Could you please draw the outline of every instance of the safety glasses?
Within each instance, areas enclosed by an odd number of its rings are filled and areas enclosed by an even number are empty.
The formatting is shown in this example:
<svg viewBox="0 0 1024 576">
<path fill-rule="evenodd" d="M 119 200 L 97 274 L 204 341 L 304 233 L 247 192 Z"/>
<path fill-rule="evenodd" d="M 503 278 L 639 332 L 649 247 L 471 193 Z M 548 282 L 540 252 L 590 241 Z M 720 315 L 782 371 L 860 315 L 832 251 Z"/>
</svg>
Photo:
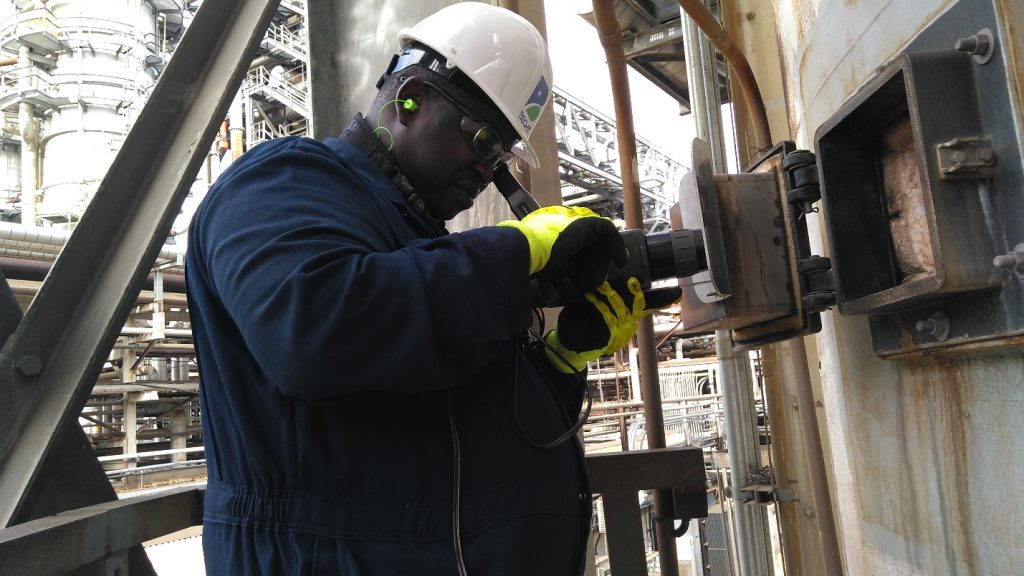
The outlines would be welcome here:
<svg viewBox="0 0 1024 576">
<path fill-rule="evenodd" d="M 473 119 L 464 107 L 435 85 L 429 82 L 424 82 L 453 105 L 462 115 L 460 123 L 460 129 L 463 135 L 471 145 L 476 155 L 485 162 L 490 164 L 492 168 L 508 162 L 513 155 L 505 145 L 498 131 L 489 124 Z"/>
</svg>

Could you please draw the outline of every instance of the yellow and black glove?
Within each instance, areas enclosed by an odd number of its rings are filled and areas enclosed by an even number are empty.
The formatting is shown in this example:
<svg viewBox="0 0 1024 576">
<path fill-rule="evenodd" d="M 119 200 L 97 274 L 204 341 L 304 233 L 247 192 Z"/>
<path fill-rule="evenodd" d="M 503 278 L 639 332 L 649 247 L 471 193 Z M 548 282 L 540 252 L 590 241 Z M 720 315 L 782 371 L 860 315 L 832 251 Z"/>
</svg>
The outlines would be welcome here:
<svg viewBox="0 0 1024 576">
<path fill-rule="evenodd" d="M 675 287 L 644 291 L 636 278 L 630 277 L 624 284 L 614 288 L 607 282 L 602 283 L 595 291 L 584 293 L 584 299 L 567 304 L 557 318 L 556 327 L 545 335 L 545 340 L 550 347 L 544 349 L 551 365 L 563 374 L 583 370 L 588 362 L 623 348 L 633 336 L 641 319 L 656 310 L 669 306 L 680 298 L 682 289 Z"/>
<path fill-rule="evenodd" d="M 607 276 L 610 260 L 623 267 L 626 263 L 628 254 L 621 235 L 610 219 L 600 216 L 589 209 L 580 207 L 548 206 L 531 212 L 521 220 L 500 221 L 499 226 L 515 227 L 529 240 L 530 262 L 529 274 L 548 280 L 558 281 L 563 277 L 568 277 L 579 291 L 594 290 Z"/>
</svg>

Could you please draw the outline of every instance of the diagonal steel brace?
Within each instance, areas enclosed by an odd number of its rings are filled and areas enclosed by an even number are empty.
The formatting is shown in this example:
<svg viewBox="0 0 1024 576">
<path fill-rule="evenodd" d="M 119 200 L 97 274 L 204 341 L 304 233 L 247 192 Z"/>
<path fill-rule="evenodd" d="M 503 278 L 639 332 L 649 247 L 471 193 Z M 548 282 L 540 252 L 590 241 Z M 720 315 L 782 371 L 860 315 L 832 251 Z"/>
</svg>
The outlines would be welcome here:
<svg viewBox="0 0 1024 576">
<path fill-rule="evenodd" d="M 37 475 L 62 422 L 77 420 L 106 355 L 120 331 L 203 161 L 207 151 L 278 4 L 278 0 L 221 0 L 203 3 L 80 222 L 25 315 L 0 352 L 0 488 L 0 526 L 8 526 Z"/>
</svg>

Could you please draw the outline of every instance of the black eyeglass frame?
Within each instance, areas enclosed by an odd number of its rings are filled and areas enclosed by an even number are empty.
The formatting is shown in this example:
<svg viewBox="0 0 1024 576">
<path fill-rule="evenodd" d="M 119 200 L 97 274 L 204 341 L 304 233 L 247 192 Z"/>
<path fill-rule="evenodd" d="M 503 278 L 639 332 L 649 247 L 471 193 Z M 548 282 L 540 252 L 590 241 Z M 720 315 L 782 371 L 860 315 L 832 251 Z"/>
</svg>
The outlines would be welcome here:
<svg viewBox="0 0 1024 576">
<path fill-rule="evenodd" d="M 470 145 L 477 157 L 490 164 L 492 168 L 508 163 L 513 157 L 512 147 L 507 147 L 499 131 L 486 122 L 475 119 L 466 108 L 435 84 L 424 80 L 426 85 L 450 102 L 462 115 L 460 122 L 460 130 Z M 489 138 L 488 134 L 494 136 Z"/>
</svg>

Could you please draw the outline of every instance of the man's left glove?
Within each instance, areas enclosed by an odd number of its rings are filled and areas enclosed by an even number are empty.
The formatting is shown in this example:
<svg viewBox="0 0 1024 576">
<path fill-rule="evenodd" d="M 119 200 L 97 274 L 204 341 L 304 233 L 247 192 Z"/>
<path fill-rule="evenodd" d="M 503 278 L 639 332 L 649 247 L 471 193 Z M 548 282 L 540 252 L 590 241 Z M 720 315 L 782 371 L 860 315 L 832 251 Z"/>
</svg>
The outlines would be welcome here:
<svg viewBox="0 0 1024 576">
<path fill-rule="evenodd" d="M 552 349 L 545 348 L 546 355 L 550 363 L 559 371 L 567 374 L 584 369 L 588 362 L 618 350 L 625 346 L 633 336 L 641 319 L 657 310 L 668 306 L 680 299 L 682 291 L 677 287 L 643 291 L 638 280 L 631 276 L 624 284 L 614 288 L 606 281 L 594 291 L 585 293 L 583 299 L 567 304 L 558 316 L 556 327 L 545 335 L 545 340 Z"/>
<path fill-rule="evenodd" d="M 497 225 L 516 228 L 526 237 L 530 251 L 530 263 L 529 274 L 549 281 L 558 282 L 567 277 L 579 291 L 593 290 L 607 277 L 610 261 L 621 267 L 627 263 L 628 255 L 624 240 L 610 219 L 601 216 L 586 208 L 555 205 L 541 208 L 528 214 L 521 220 L 502 221 Z"/>
</svg>

